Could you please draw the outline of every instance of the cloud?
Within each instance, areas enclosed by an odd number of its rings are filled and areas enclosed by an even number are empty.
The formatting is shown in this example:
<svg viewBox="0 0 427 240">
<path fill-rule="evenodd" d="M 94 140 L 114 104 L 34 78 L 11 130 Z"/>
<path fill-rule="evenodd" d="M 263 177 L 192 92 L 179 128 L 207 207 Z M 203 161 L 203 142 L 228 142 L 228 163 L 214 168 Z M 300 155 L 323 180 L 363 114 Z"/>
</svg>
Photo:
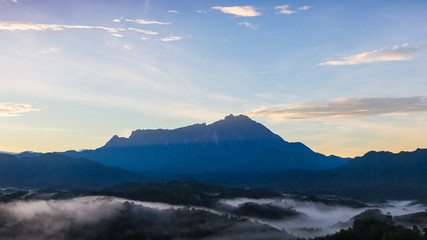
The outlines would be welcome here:
<svg viewBox="0 0 427 240">
<path fill-rule="evenodd" d="M 415 55 L 419 53 L 419 48 L 410 48 L 408 44 L 404 44 L 400 46 L 396 45 L 391 49 L 380 49 L 369 52 L 359 53 L 361 54 L 352 55 L 348 57 L 343 57 L 342 60 L 334 61 L 329 61 L 317 64 L 322 66 L 327 65 L 339 66 L 342 65 L 355 65 L 359 64 L 379 62 L 396 61 L 405 61 L 413 59 Z"/>
<path fill-rule="evenodd" d="M 23 113 L 35 111 L 39 111 L 42 109 L 26 104 L 20 104 L 4 103 L 0 103 L 0 117 L 6 117 L 19 116 Z"/>
<path fill-rule="evenodd" d="M 34 30 L 35 31 L 47 31 L 45 30 L 61 31 L 65 29 L 99 29 L 104 30 L 111 33 L 117 33 L 118 31 L 122 31 L 125 29 L 112 28 L 100 26 L 96 26 L 76 25 L 71 25 L 49 24 L 38 24 L 23 22 L 10 22 L 0 21 L 0 30 L 15 31 L 17 30 L 22 31 Z"/>
<path fill-rule="evenodd" d="M 288 9 L 289 7 L 289 5 L 283 5 L 279 6 L 276 6 L 275 9 L 280 11 L 276 12 L 276 14 L 289 14 L 287 15 L 295 13 L 297 11 L 293 11 Z"/>
<path fill-rule="evenodd" d="M 57 53 L 61 50 L 59 48 L 55 48 L 51 47 L 53 48 L 45 48 L 41 49 L 40 53 L 44 54 Z"/>
<path fill-rule="evenodd" d="M 427 113 L 427 97 L 421 96 L 415 96 L 417 97 L 394 98 L 341 98 L 329 100 L 325 102 L 306 102 L 281 105 L 257 109 L 246 113 L 248 116 L 273 116 L 283 120 L 296 119 L 317 119 L 321 120 L 326 118 L 337 119 L 342 119 L 357 118 L 385 114 L 394 114 Z"/>
<path fill-rule="evenodd" d="M 166 42 L 181 40 L 183 38 L 179 36 L 169 36 L 171 37 L 162 38 L 161 41 Z"/>
<path fill-rule="evenodd" d="M 110 34 L 115 37 L 124 37 L 124 35 L 115 33 Z"/>
<path fill-rule="evenodd" d="M 143 33 L 149 35 L 156 35 L 159 33 L 157 32 L 156 32 L 148 30 L 139 29 L 133 28 L 128 28 L 129 30 L 136 31 L 136 32 Z"/>
<path fill-rule="evenodd" d="M 143 40 L 147 40 L 149 38 L 143 37 L 140 38 Z"/>
<path fill-rule="evenodd" d="M 155 24 L 162 25 L 168 25 L 172 23 L 164 22 L 155 21 L 155 20 L 150 21 L 139 19 L 125 19 L 125 21 L 130 22 L 132 22 L 143 25 Z"/>
<path fill-rule="evenodd" d="M 122 46 L 124 47 L 123 48 L 127 50 L 130 50 L 134 47 L 132 45 L 126 44 Z"/>
<path fill-rule="evenodd" d="M 180 13 L 176 10 L 168 10 L 169 13 L 173 13 L 178 14 Z"/>
<path fill-rule="evenodd" d="M 249 22 L 241 22 L 237 24 L 244 26 L 245 26 L 251 29 L 256 30 L 257 28 L 257 27 L 253 25 Z"/>
<path fill-rule="evenodd" d="M 306 5 L 306 6 L 299 7 L 298 9 L 301 10 L 307 10 L 313 7 L 311 6 Z"/>
<path fill-rule="evenodd" d="M 117 23 L 122 21 L 124 18 L 125 17 L 121 17 L 117 19 L 113 19 L 113 22 L 117 22 Z"/>
<path fill-rule="evenodd" d="M 214 9 L 222 11 L 223 13 L 230 14 L 242 17 L 252 17 L 259 16 L 262 14 L 258 12 L 257 12 L 253 6 L 236 6 L 228 7 L 216 6 L 211 8 Z"/>
<path fill-rule="evenodd" d="M 43 127 L 38 127 L 22 125 L 12 124 L 0 124 L 0 130 L 3 131 L 14 131 L 12 132 L 19 131 L 31 131 L 44 132 L 63 133 L 67 133 L 74 132 L 73 130 L 61 128 Z"/>
</svg>

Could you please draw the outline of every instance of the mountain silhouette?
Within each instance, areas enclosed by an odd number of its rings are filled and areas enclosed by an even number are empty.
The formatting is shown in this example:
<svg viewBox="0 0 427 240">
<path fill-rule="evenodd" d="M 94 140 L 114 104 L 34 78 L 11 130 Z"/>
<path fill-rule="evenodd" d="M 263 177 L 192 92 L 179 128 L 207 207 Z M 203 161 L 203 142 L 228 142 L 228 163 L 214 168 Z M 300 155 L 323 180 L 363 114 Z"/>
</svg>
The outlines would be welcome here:
<svg viewBox="0 0 427 240">
<path fill-rule="evenodd" d="M 418 149 L 412 152 L 401 152 L 396 154 L 389 152 L 377 152 L 371 151 L 360 157 L 357 157 L 343 165 L 333 169 L 310 171 L 286 171 L 278 173 L 262 174 L 243 177 L 237 182 L 229 182 L 222 180 L 222 184 L 226 183 L 236 185 L 243 184 L 246 186 L 265 187 L 277 190 L 304 192 L 319 194 L 333 194 L 360 199 L 370 200 L 399 199 L 411 199 L 427 198 L 427 149 Z"/>
<path fill-rule="evenodd" d="M 115 166 L 130 170 L 141 172 L 188 173 L 214 172 L 249 171 L 276 171 L 294 169 L 323 169 L 332 168 L 343 164 L 348 160 L 333 156 L 326 156 L 315 152 L 303 144 L 298 142 L 294 143 L 288 142 L 272 132 L 268 128 L 244 115 L 230 115 L 211 124 L 196 124 L 171 130 L 162 129 L 152 130 L 136 130 L 127 138 L 114 136 L 102 147 L 94 150 L 78 151 L 70 151 L 63 153 L 68 156 L 88 158 L 109 166 Z M 259 167 L 266 164 L 270 166 Z"/>
<path fill-rule="evenodd" d="M 33 157 L 23 157 L 19 158 L 15 156 L 7 154 L 0 154 L 0 187 L 31 188 L 96 188 L 110 186 L 125 181 L 146 181 L 148 178 L 140 174 L 117 168 L 108 167 L 96 162 L 82 158 L 76 159 L 57 154 L 48 153 Z"/>
</svg>

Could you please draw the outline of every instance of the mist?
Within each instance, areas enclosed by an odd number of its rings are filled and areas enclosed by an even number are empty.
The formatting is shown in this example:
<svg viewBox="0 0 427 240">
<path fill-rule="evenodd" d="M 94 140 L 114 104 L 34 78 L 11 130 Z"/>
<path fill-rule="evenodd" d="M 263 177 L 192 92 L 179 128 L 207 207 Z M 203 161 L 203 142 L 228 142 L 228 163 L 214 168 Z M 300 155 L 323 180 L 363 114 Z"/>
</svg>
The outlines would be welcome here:
<svg viewBox="0 0 427 240">
<path fill-rule="evenodd" d="M 101 197 L 83 197 L 66 200 L 51 200 L 17 201 L 0 204 L 0 236 L 5 240 L 14 239 L 20 240 L 37 239 L 122 239 L 261 239 L 286 239 L 290 237 L 284 232 L 260 223 L 254 222 L 247 219 L 236 217 L 226 214 L 219 214 L 199 208 L 176 206 L 160 203 L 152 203 L 133 201 L 117 198 L 99 196 Z"/>
<path fill-rule="evenodd" d="M 412 201 L 390 201 L 380 204 L 368 204 L 364 207 L 355 208 L 336 204 L 326 204 L 321 202 L 305 201 L 301 201 L 285 196 L 284 198 L 264 199 L 254 199 L 244 198 L 226 199 L 220 200 L 222 204 L 230 205 L 236 207 L 248 202 L 252 202 L 260 204 L 268 204 L 278 206 L 284 208 L 291 208 L 300 213 L 295 216 L 281 220 L 263 219 L 258 219 L 259 221 L 264 222 L 278 229 L 283 229 L 287 232 L 295 236 L 302 237 L 313 237 L 320 236 L 336 232 L 341 229 L 350 227 L 353 222 L 352 218 L 357 215 L 369 209 L 378 209 L 384 214 L 390 213 L 392 216 L 396 216 L 426 211 L 427 207 L 419 204 L 412 204 Z"/>
<path fill-rule="evenodd" d="M 306 238 L 326 235 L 351 226 L 355 216 L 369 209 L 379 209 L 383 214 L 390 213 L 394 216 L 426 211 L 427 206 L 414 204 L 410 201 L 390 201 L 380 204 L 371 204 L 348 202 L 344 204 L 337 204 L 341 201 L 319 199 L 311 199 L 298 196 L 285 195 L 277 198 L 254 199 L 248 198 L 220 199 L 213 208 L 194 206 L 175 205 L 158 202 L 135 201 L 117 197 L 97 196 L 89 196 L 58 200 L 16 200 L 6 203 L 0 203 L 0 236 L 5 240 L 14 239 L 22 240 L 33 239 L 141 239 L 291 239 L 298 237 Z M 286 210 L 284 215 L 277 216 L 276 211 Z M 43 193 L 37 197 L 50 197 Z M 244 208 L 248 206 L 253 208 Z"/>
</svg>

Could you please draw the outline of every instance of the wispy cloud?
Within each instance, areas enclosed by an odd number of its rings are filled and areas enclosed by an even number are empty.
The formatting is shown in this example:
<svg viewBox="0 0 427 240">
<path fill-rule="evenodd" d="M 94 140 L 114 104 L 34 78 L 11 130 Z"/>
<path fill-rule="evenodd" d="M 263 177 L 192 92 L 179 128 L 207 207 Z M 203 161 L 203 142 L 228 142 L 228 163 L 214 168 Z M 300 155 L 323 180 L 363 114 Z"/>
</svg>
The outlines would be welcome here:
<svg viewBox="0 0 427 240">
<path fill-rule="evenodd" d="M 121 18 L 113 19 L 113 22 L 117 22 L 117 23 L 122 21 L 124 18 L 125 17 L 119 17 Z"/>
<path fill-rule="evenodd" d="M 417 97 L 394 98 L 342 98 L 334 99 L 323 102 L 306 102 L 280 105 L 276 106 L 261 108 L 245 113 L 251 116 L 272 116 L 283 120 L 296 119 L 317 119 L 321 120 L 328 119 L 342 119 L 357 118 L 385 114 L 403 114 L 427 112 L 427 97 L 421 96 L 415 96 Z"/>
<path fill-rule="evenodd" d="M 183 38 L 179 36 L 169 36 L 171 37 L 162 38 L 161 41 L 166 42 L 181 40 Z"/>
<path fill-rule="evenodd" d="M 238 23 L 238 24 L 254 30 L 258 29 L 256 28 L 258 27 L 253 25 L 249 22 L 242 22 Z"/>
<path fill-rule="evenodd" d="M 131 50 L 133 47 L 133 46 L 129 44 L 125 44 L 124 46 L 123 44 L 123 48 L 127 50 Z"/>
<path fill-rule="evenodd" d="M 52 48 L 44 48 L 40 50 L 40 53 L 44 54 L 59 53 L 60 49 L 58 48 L 50 47 Z"/>
<path fill-rule="evenodd" d="M 115 37 L 121 37 L 119 38 L 124 37 L 124 35 L 115 33 L 110 34 Z"/>
<path fill-rule="evenodd" d="M 391 49 L 380 49 L 369 52 L 365 52 L 358 54 L 352 55 L 347 57 L 343 57 L 341 60 L 333 61 L 329 61 L 317 64 L 320 65 L 332 65 L 336 66 L 345 65 L 355 65 L 359 64 L 379 62 L 396 61 L 405 61 L 413 59 L 415 55 L 419 54 L 419 48 L 413 47 L 414 48 L 409 47 L 409 44 L 404 44 L 400 46 L 396 45 Z"/>
<path fill-rule="evenodd" d="M 299 7 L 298 9 L 301 10 L 307 10 L 313 7 L 311 6 L 306 5 L 306 6 Z"/>
<path fill-rule="evenodd" d="M 71 25 L 49 24 L 39 24 L 24 22 L 10 22 L 0 21 L 0 30 L 15 31 L 17 30 L 24 31 L 32 30 L 37 31 L 47 31 L 45 30 L 61 31 L 65 29 L 97 29 L 104 30 L 111 33 L 117 33 L 118 31 L 122 31 L 125 29 L 114 28 L 99 26 L 76 25 Z"/>
<path fill-rule="evenodd" d="M 31 131 L 50 132 L 65 133 L 74 132 L 74 130 L 61 128 L 43 127 L 38 127 L 30 126 L 15 124 L 1 124 L 0 122 L 0 130 L 3 131 Z"/>
<path fill-rule="evenodd" d="M 156 32 L 148 30 L 139 29 L 133 28 L 128 28 L 129 30 L 134 31 L 141 33 L 143 33 L 149 35 L 156 35 L 159 33 L 157 32 Z"/>
<path fill-rule="evenodd" d="M 155 24 L 162 25 L 168 25 L 172 23 L 167 22 L 163 22 L 152 20 L 133 19 L 125 19 L 125 21 L 129 22 L 133 22 L 138 24 L 145 25 Z"/>
<path fill-rule="evenodd" d="M 180 13 L 176 10 L 168 10 L 169 13 L 179 14 Z"/>
<path fill-rule="evenodd" d="M 0 117 L 6 117 L 19 116 L 27 112 L 39 111 L 42 109 L 26 104 L 22 104 L 4 103 L 0 103 Z"/>
<path fill-rule="evenodd" d="M 275 9 L 280 11 L 276 12 L 276 14 L 289 14 L 287 15 L 295 13 L 297 11 L 293 11 L 288 9 L 289 7 L 289 5 L 283 5 L 279 6 L 276 6 Z"/>
<path fill-rule="evenodd" d="M 259 16 L 262 14 L 259 12 L 257 12 L 253 6 L 236 6 L 228 7 L 216 6 L 211 8 L 214 9 L 222 11 L 223 13 L 230 14 L 242 17 L 252 17 Z"/>
</svg>

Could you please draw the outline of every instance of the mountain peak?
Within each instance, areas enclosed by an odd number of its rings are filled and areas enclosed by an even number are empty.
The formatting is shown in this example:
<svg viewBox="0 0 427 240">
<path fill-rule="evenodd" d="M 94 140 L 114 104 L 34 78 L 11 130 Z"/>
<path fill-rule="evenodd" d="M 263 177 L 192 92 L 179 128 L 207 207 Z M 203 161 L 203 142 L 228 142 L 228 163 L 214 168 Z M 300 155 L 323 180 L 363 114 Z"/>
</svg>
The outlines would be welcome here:
<svg viewBox="0 0 427 240">
<path fill-rule="evenodd" d="M 173 129 L 163 129 L 149 130 L 151 129 L 137 130 L 133 131 L 129 138 L 122 138 L 115 135 L 111 139 L 104 147 L 134 146 L 155 145 L 183 144 L 200 143 L 217 143 L 225 141 L 244 140 L 258 140 L 262 139 L 283 140 L 264 126 L 244 115 L 236 115 L 230 114 L 223 119 L 208 125 L 204 123 L 200 124 L 195 124 L 184 127 Z"/>
<path fill-rule="evenodd" d="M 235 115 L 232 114 L 228 115 L 223 119 L 227 121 L 234 120 L 247 120 L 254 121 L 251 119 L 247 116 L 242 114 L 236 115 Z"/>
</svg>

